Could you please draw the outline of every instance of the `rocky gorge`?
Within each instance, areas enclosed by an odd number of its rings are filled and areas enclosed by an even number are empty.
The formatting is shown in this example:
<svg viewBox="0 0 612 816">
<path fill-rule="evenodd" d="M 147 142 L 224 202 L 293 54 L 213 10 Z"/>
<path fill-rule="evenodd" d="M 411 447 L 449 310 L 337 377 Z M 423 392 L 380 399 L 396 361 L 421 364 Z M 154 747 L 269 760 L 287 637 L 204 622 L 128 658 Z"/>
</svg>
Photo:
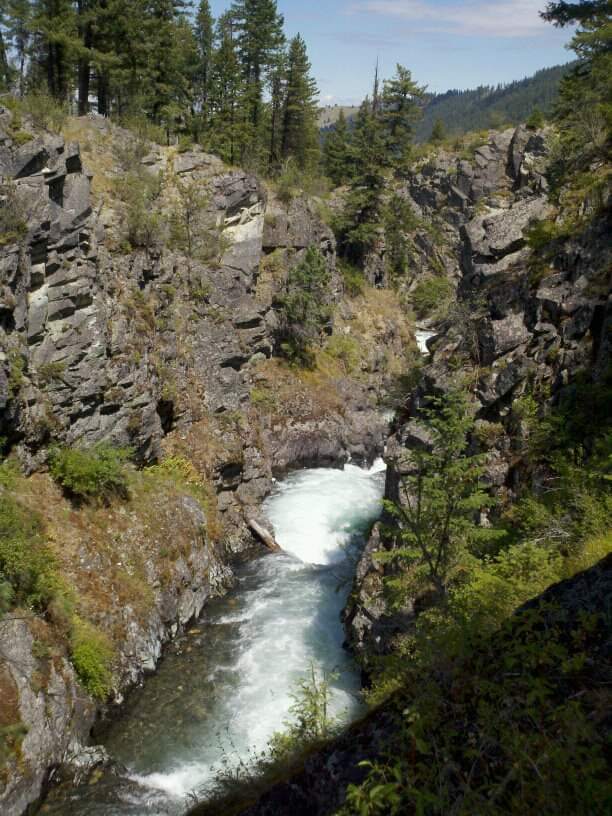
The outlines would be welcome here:
<svg viewBox="0 0 612 816">
<path fill-rule="evenodd" d="M 479 408 L 474 446 L 486 455 L 486 485 L 509 501 L 523 483 L 539 479 L 524 462 L 520 416 L 513 406 L 530 393 L 552 403 L 582 370 L 604 370 L 610 354 L 610 226 L 599 219 L 588 234 L 558 242 L 554 255 L 539 256 L 529 233 L 535 222 L 554 217 L 545 172 L 551 133 L 520 128 L 488 134 L 468 157 L 437 150 L 398 183 L 396 192 L 411 209 L 410 272 L 399 284 L 387 273 L 385 235 L 366 265 L 367 291 L 357 298 L 347 298 L 332 232 L 322 219 L 317 202 L 300 195 L 284 202 L 253 175 L 227 167 L 201 150 L 183 152 L 146 143 L 94 116 L 71 121 L 62 137 L 29 129 L 30 139 L 16 139 L 11 111 L 3 110 L 0 164 L 4 194 L 20 217 L 17 232 L 3 242 L 0 272 L 0 416 L 5 448 L 28 475 L 17 477 L 21 502 L 43 515 L 46 535 L 63 572 L 80 593 L 79 611 L 109 636 L 116 646 L 112 703 L 101 707 L 80 687 L 57 621 L 25 615 L 0 620 L 1 725 L 21 728 L 15 749 L 0 774 L 0 804 L 9 816 L 18 816 L 38 797 L 51 769 L 79 754 L 101 709 L 115 709 L 130 687 L 155 668 L 165 645 L 231 584 L 234 564 L 262 545 L 252 530 L 265 525 L 260 509 L 276 478 L 300 467 L 370 464 L 384 449 L 387 466 L 386 499 L 397 500 L 399 482 L 413 446 L 428 445 L 416 415 L 426 396 L 447 391 L 458 372 L 470 377 Z M 330 273 L 329 299 L 336 307 L 329 337 L 352 342 L 326 355 L 318 372 L 299 375 L 278 360 L 276 299 L 289 273 L 312 245 L 320 249 Z M 45 471 L 50 444 L 107 443 L 132 448 L 135 464 L 128 502 L 105 507 L 80 507 L 64 496 Z M 364 661 L 387 650 L 391 638 L 411 625 L 415 608 L 391 612 L 383 588 L 385 569 L 372 555 L 393 545 L 376 525 L 361 560 L 345 619 L 349 645 Z M 405 304 L 423 280 L 448 280 L 456 294 L 448 311 L 419 315 L 422 329 L 430 332 L 418 385 L 393 404 L 398 410 L 391 429 L 383 405 L 398 375 L 417 367 L 418 356 Z M 331 778 L 338 792 L 344 774 L 388 730 L 383 711 L 308 766 L 301 784 L 311 790 Z M 133 226 L 129 195 L 116 190 L 125 175 L 156 187 L 149 200 L 153 220 Z M 251 812 L 275 812 L 274 792 Z M 168 460 L 177 462 L 181 478 L 155 466 Z M 319 813 L 338 806 L 322 795 Z M 135 231 L 145 235 L 139 248 L 129 241 Z"/>
<path fill-rule="evenodd" d="M 329 301 L 341 304 L 344 284 L 336 268 L 334 236 L 308 200 L 299 197 L 283 205 L 254 176 L 227 168 L 206 153 L 155 147 L 95 116 L 68 124 L 84 146 L 23 124 L 17 141 L 12 111 L 3 109 L 0 164 L 5 202 L 13 217 L 2 248 L 0 406 L 4 447 L 29 475 L 16 477 L 21 503 L 42 516 L 48 546 L 77 598 L 80 613 L 108 637 L 113 649 L 113 708 L 159 659 L 164 644 L 200 613 L 207 599 L 226 591 L 235 559 L 262 546 L 260 505 L 278 476 L 298 467 L 372 461 L 382 450 L 388 422 L 380 407 L 389 356 L 402 360 L 412 342 L 393 304 L 373 302 L 366 331 L 385 337 L 385 354 L 361 361 L 357 378 L 332 356 L 329 376 L 300 378 L 274 360 L 276 320 L 273 302 L 289 270 L 312 245 L 320 250 L 330 271 Z M 51 769 L 80 752 L 100 707 L 81 687 L 70 662 L 60 613 L 56 617 L 8 616 L 0 624 L 2 723 L 11 745 L 2 772 L 1 811 L 16 816 L 37 799 Z M 142 472 L 134 472 L 128 501 L 110 506 L 76 506 L 45 474 L 48 446 L 103 443 L 129 447 Z M 130 171 L 131 181 L 156 187 L 145 238 L 137 238 L 128 195 L 117 194 L 117 185 Z M 179 463 L 180 478 L 146 469 L 164 457 Z M 196 258 L 185 242 L 185 222 L 203 247 Z M 197 190 L 197 225 L 184 198 Z M 355 321 L 354 304 L 343 307 L 344 323 Z M 169 236 L 179 220 L 182 240 Z"/>
</svg>

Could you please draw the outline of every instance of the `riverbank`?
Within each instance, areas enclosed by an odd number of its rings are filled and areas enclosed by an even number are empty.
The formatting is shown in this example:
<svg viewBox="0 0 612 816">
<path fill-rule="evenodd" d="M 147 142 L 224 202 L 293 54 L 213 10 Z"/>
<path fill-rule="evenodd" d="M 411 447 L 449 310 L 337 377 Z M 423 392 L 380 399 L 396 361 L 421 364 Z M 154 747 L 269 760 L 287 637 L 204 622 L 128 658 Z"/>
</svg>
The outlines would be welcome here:
<svg viewBox="0 0 612 816">
<path fill-rule="evenodd" d="M 364 536 L 380 512 L 385 469 L 380 462 L 369 471 L 349 465 L 343 469 L 300 470 L 279 483 L 263 508 L 267 521 L 272 524 L 283 553 L 265 555 L 238 570 L 235 586 L 225 597 L 208 603 L 204 615 L 170 648 L 156 673 L 133 695 L 125 712 L 107 731 L 103 744 L 112 762 L 84 775 L 76 787 L 68 782 L 50 791 L 43 813 L 76 816 L 139 816 L 153 812 L 172 816 L 185 813 L 189 795 L 214 787 L 216 775 L 238 767 L 264 749 L 273 733 L 282 729 L 289 712 L 295 687 L 313 665 L 318 673 L 334 674 L 330 713 L 348 724 L 359 712 L 359 673 L 349 654 L 343 650 L 344 634 L 340 618 Z"/>
</svg>

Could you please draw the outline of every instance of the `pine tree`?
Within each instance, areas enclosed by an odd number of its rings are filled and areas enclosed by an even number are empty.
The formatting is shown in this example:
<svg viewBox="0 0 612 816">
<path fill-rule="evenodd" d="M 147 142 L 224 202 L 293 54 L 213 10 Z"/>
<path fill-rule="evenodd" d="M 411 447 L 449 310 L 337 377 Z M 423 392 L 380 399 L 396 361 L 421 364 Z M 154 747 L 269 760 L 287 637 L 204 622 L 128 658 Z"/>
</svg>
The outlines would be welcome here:
<svg viewBox="0 0 612 816">
<path fill-rule="evenodd" d="M 410 451 L 411 458 L 409 472 L 402 478 L 399 489 L 400 501 L 385 501 L 386 509 L 398 524 L 398 547 L 385 556 L 385 560 L 402 561 L 411 568 L 414 581 L 420 578 L 436 592 L 440 601 L 444 600 L 458 564 L 465 560 L 465 553 L 478 542 L 491 533 L 481 528 L 476 520 L 480 510 L 492 504 L 492 500 L 480 487 L 479 481 L 484 472 L 482 455 L 470 455 L 468 449 L 469 435 L 475 425 L 467 396 L 463 391 L 450 391 L 443 397 L 431 398 L 427 408 L 421 412 L 420 422 L 429 441 L 426 447 L 417 447 Z"/>
<path fill-rule="evenodd" d="M 439 144 L 443 142 L 446 138 L 446 129 L 442 120 L 437 118 L 434 123 L 429 141 L 433 144 Z"/>
<path fill-rule="evenodd" d="M 238 0 L 232 8 L 231 13 L 235 26 L 243 82 L 245 89 L 244 112 L 244 131 L 241 147 L 242 159 L 255 164 L 260 163 L 261 153 L 266 150 L 265 137 L 262 130 L 264 107 L 264 91 L 279 54 L 284 47 L 283 18 L 278 12 L 276 0 Z"/>
<path fill-rule="evenodd" d="M 422 114 L 422 107 L 421 102 L 426 91 L 412 80 L 411 71 L 398 64 L 393 78 L 384 82 L 382 97 L 382 119 L 389 151 L 396 169 L 404 169 L 409 162 L 414 134 L 414 126 Z"/>
<path fill-rule="evenodd" d="M 25 91 L 26 67 L 32 35 L 32 3 L 28 0 L 8 0 L 5 6 L 5 18 L 3 22 L 7 32 L 7 36 L 17 60 L 18 90 L 19 96 L 23 97 Z"/>
<path fill-rule="evenodd" d="M 312 167 L 318 158 L 319 144 L 317 125 L 317 102 L 318 92 L 315 80 L 310 75 L 311 65 L 307 55 L 306 44 L 299 34 L 291 41 L 289 50 L 286 97 L 284 106 L 281 151 L 283 160 L 293 156 L 301 170 Z"/>
<path fill-rule="evenodd" d="M 213 66 L 214 20 L 211 11 L 209 0 L 201 0 L 195 19 L 194 28 L 195 41 L 197 50 L 197 60 L 193 77 L 194 87 L 195 118 L 198 125 L 196 129 L 198 132 L 202 126 L 206 126 L 210 112 L 210 101 Z M 198 135 L 196 131 L 196 141 Z"/>
<path fill-rule="evenodd" d="M 362 104 L 356 118 L 353 136 L 353 150 L 355 170 L 340 229 L 339 243 L 342 253 L 353 263 L 362 264 L 370 252 L 375 248 L 382 225 L 383 211 L 383 198 L 386 186 L 388 161 L 388 148 L 385 138 L 380 115 L 374 112 L 372 104 L 368 98 Z"/>
<path fill-rule="evenodd" d="M 224 160 L 234 164 L 237 160 L 243 133 L 239 116 L 239 111 L 244 95 L 244 86 L 241 75 L 237 44 L 234 37 L 234 21 L 232 13 L 226 13 L 218 19 L 216 29 L 216 46 L 213 57 L 211 99 L 211 125 L 209 131 L 209 146 L 212 151 L 218 153 Z"/>
<path fill-rule="evenodd" d="M 343 110 L 341 110 L 337 121 L 332 129 L 326 135 L 323 147 L 323 156 L 325 172 L 329 179 L 337 186 L 347 183 L 350 179 L 354 171 L 351 144 L 351 133 Z"/>
<path fill-rule="evenodd" d="M 578 29 L 571 42 L 571 46 L 579 58 L 579 62 L 562 80 L 555 118 L 561 126 L 561 138 L 564 150 L 564 162 L 568 168 L 575 169 L 586 166 L 596 159 L 610 160 L 612 153 L 612 29 L 610 0 L 594 0 L 580 3 L 550 2 L 542 17 L 558 26 L 578 24 Z"/>
<path fill-rule="evenodd" d="M 76 62 L 76 54 L 79 44 L 77 33 L 75 10 L 70 0 L 34 0 L 32 27 L 35 32 L 33 58 L 33 77 L 35 85 L 45 81 L 49 91 L 57 100 L 67 101 L 73 82 L 73 68 Z"/>
<path fill-rule="evenodd" d="M 268 142 L 269 146 L 268 165 L 268 170 L 273 171 L 280 166 L 281 159 L 282 119 L 283 107 L 285 102 L 287 79 L 287 56 L 284 50 L 278 53 L 270 73 L 270 101 L 268 106 L 269 118 L 269 129 Z"/>
</svg>

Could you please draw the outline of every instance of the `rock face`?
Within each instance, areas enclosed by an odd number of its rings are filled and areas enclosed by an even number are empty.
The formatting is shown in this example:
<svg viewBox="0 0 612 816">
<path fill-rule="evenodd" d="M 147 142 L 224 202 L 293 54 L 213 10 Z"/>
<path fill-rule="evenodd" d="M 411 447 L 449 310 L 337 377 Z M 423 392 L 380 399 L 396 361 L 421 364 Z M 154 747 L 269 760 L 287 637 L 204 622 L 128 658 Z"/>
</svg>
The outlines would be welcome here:
<svg viewBox="0 0 612 816">
<path fill-rule="evenodd" d="M 428 394 L 442 394 L 453 384 L 453 371 L 464 370 L 476 378 L 478 449 L 487 455 L 485 482 L 493 491 L 512 496 L 524 477 L 522 442 L 512 410 L 515 400 L 534 389 L 554 400 L 580 371 L 590 371 L 595 376 L 609 364 L 612 317 L 610 224 L 605 218 L 593 223 L 587 232 L 574 239 L 557 242 L 554 257 L 541 258 L 530 251 L 526 235 L 535 221 L 555 215 L 547 197 L 547 183 L 544 174 L 548 151 L 546 131 L 532 133 L 522 126 L 516 130 L 493 135 L 488 144 L 476 150 L 472 164 L 443 154 L 409 179 L 406 192 L 422 214 L 446 224 L 456 262 L 458 304 L 452 315 L 438 325 L 420 387 L 412 394 L 396 433 L 389 440 L 385 457 L 388 464 L 387 498 L 395 500 L 406 450 L 422 443 L 411 419 Z M 391 636 L 410 625 L 412 608 L 399 615 L 388 614 L 382 592 L 383 574 L 372 558 L 373 550 L 391 545 L 374 536 L 361 562 L 354 597 L 345 617 L 350 645 L 361 654 L 386 650 Z"/>
<path fill-rule="evenodd" d="M 104 145 L 131 138 L 96 118 L 76 122 L 94 146 L 89 159 L 108 164 L 101 193 L 84 168 L 79 146 L 54 135 L 36 135 L 21 147 L 11 140 L 11 113 L 0 112 L 0 168 L 3 202 L 15 217 L 0 219 L 0 436 L 30 474 L 44 470 L 49 444 L 111 444 L 131 447 L 139 464 L 153 464 L 165 454 L 188 457 L 211 488 L 211 507 L 205 509 L 189 495 L 164 494 L 159 501 L 159 524 L 151 527 L 126 508 L 113 534 L 123 549 L 112 563 L 87 529 L 60 531 L 76 540 L 66 571 L 92 576 L 108 609 L 95 612 L 101 629 L 117 633 L 116 700 L 158 662 L 164 643 L 201 611 L 208 597 L 224 590 L 231 578 L 231 561 L 257 544 L 252 525 L 260 526 L 259 507 L 272 488 L 273 476 L 311 464 L 339 466 L 350 459 L 365 463 L 380 454 L 387 431 L 367 382 L 339 381 L 337 402 L 322 407 L 305 384 L 302 391 L 286 388 L 288 405 L 267 405 L 277 394 L 273 361 L 278 321 L 273 300 L 285 285 L 287 272 L 311 245 L 320 249 L 330 269 L 329 301 L 339 301 L 344 290 L 335 265 L 335 238 L 306 199 L 295 199 L 287 208 L 272 200 L 254 176 L 225 168 L 218 159 L 199 151 L 180 154 L 171 149 L 153 148 L 140 162 L 140 172 L 152 179 L 163 176 L 159 228 L 172 222 L 181 190 L 190 185 L 206 195 L 199 216 L 207 229 L 197 257 L 161 234 L 139 249 L 126 242 L 126 225 L 133 216 L 112 190 L 123 174 L 121 163 Z M 16 623 L 0 627 L 0 692 L 5 689 L 28 732 L 22 743 L 22 757 L 0 779 L 0 810 L 7 816 L 17 816 L 38 796 L 46 773 L 86 740 L 96 709 L 78 685 L 66 656 L 52 666 L 46 685 L 32 692 L 44 661 L 34 656 L 31 625 Z M 152 590 L 144 613 L 120 595 L 112 578 L 126 551 L 144 564 L 141 580 Z M 213 537 L 207 529 L 213 516 L 219 529 Z M 164 551 L 173 550 L 171 568 Z"/>
</svg>

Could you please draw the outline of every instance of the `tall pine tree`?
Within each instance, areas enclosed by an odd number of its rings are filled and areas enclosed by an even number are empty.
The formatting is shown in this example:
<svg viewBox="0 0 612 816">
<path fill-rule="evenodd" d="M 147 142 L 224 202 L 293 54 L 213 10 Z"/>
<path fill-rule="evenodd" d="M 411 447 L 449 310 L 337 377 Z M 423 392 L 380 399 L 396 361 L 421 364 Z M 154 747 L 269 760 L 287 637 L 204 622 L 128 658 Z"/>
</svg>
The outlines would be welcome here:
<svg viewBox="0 0 612 816">
<path fill-rule="evenodd" d="M 337 186 L 347 183 L 350 179 L 354 172 L 353 157 L 351 146 L 351 133 L 343 110 L 341 110 L 338 119 L 333 128 L 326 134 L 323 147 L 323 157 L 325 173 L 330 180 Z"/>
<path fill-rule="evenodd" d="M 290 43 L 288 59 L 287 87 L 283 115 L 281 153 L 283 160 L 293 156 L 301 169 L 312 168 L 318 159 L 319 153 L 319 141 L 317 125 L 317 104 L 318 90 L 315 81 L 310 74 L 311 65 L 307 55 L 306 45 L 299 33 Z"/>
</svg>

